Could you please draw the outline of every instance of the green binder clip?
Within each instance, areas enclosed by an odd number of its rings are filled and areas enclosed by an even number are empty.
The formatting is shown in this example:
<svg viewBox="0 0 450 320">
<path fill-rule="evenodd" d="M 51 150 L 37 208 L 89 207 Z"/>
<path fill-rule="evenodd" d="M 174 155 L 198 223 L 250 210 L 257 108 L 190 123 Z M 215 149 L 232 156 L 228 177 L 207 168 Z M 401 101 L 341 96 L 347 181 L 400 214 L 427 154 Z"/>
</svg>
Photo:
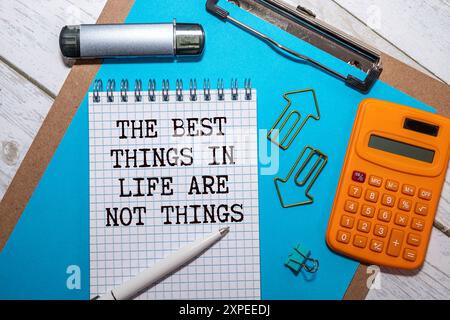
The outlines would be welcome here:
<svg viewBox="0 0 450 320">
<path fill-rule="evenodd" d="M 291 207 L 313 203 L 314 199 L 310 194 L 310 190 L 325 166 L 328 160 L 328 156 L 323 153 L 319 150 L 313 148 L 309 146 L 305 147 L 300 155 L 290 170 L 286 178 L 284 179 L 279 178 L 275 178 L 274 181 L 277 193 L 283 208 L 289 208 Z M 288 204 L 284 201 L 278 184 L 281 183 L 287 183 L 291 178 L 291 177 L 307 151 L 309 151 L 308 155 L 304 161 L 295 175 L 294 180 L 295 183 L 298 187 L 303 188 L 307 185 L 306 189 L 304 194 L 307 200 L 296 202 L 297 203 Z M 300 180 L 300 176 L 307 166 L 312 160 L 314 155 L 318 156 L 315 161 L 310 170 L 302 180 Z"/>
<path fill-rule="evenodd" d="M 284 94 L 283 97 L 288 103 L 288 104 L 274 124 L 266 136 L 270 141 L 278 146 L 283 150 L 287 150 L 289 148 L 309 119 L 320 120 L 320 112 L 316 95 L 314 89 L 308 89 L 302 90 L 291 91 Z M 296 108 L 288 112 L 291 109 L 292 101 L 288 96 L 311 92 L 313 97 L 315 109 L 308 115 L 303 117 L 303 121 L 300 123 L 302 117 L 300 113 Z M 280 133 L 286 130 L 285 127 L 291 118 L 294 123 L 288 128 L 284 137 L 278 142 Z"/>
<path fill-rule="evenodd" d="M 285 262 L 285 266 L 292 270 L 296 275 L 303 269 L 310 273 L 316 273 L 319 268 L 319 261 L 310 257 L 311 255 L 311 251 L 304 248 L 299 244 L 297 244 L 292 253 L 288 257 L 287 261 Z"/>
</svg>

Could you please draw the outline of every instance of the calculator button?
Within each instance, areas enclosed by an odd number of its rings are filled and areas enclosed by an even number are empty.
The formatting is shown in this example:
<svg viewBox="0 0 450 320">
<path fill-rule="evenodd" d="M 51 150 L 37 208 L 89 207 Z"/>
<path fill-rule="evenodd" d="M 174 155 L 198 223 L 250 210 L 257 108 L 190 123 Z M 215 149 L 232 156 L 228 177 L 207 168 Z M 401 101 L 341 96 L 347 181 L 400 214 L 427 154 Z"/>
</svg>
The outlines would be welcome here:
<svg viewBox="0 0 450 320">
<path fill-rule="evenodd" d="M 405 211 L 411 211 L 412 201 L 407 199 L 402 198 L 399 200 L 398 207 L 399 209 Z"/>
<path fill-rule="evenodd" d="M 366 178 L 366 173 L 359 171 L 355 171 L 357 170 L 353 171 L 352 178 L 353 181 L 361 183 L 364 183 Z"/>
<path fill-rule="evenodd" d="M 418 197 L 425 200 L 431 200 L 432 196 L 432 192 L 431 191 L 426 189 L 420 188 L 418 193 Z"/>
<path fill-rule="evenodd" d="M 420 219 L 413 218 L 411 225 L 411 228 L 418 231 L 422 231 L 423 230 L 425 225 L 425 221 Z"/>
<path fill-rule="evenodd" d="M 350 233 L 342 231 L 338 231 L 337 237 L 337 241 L 341 242 L 342 243 L 348 244 L 350 240 Z"/>
<path fill-rule="evenodd" d="M 417 252 L 415 250 L 406 248 L 404 251 L 403 256 L 404 259 L 409 261 L 414 262 L 416 260 L 417 256 Z"/>
<path fill-rule="evenodd" d="M 353 242 L 354 246 L 361 248 L 365 248 L 367 244 L 367 238 L 362 236 L 356 235 L 354 236 L 354 240 Z"/>
<path fill-rule="evenodd" d="M 373 217 L 375 212 L 375 208 L 372 206 L 368 205 L 364 205 L 362 206 L 361 215 L 368 217 Z"/>
<path fill-rule="evenodd" d="M 397 190 L 398 192 L 399 184 L 397 181 L 392 180 L 387 180 L 385 186 L 386 189 L 392 191 L 396 192 Z"/>
<path fill-rule="evenodd" d="M 388 227 L 384 225 L 376 224 L 374 230 L 374 235 L 381 237 L 386 237 L 388 229 Z"/>
<path fill-rule="evenodd" d="M 419 246 L 421 242 L 421 236 L 417 234 L 411 233 L 408 234 L 407 243 L 414 246 Z"/>
<path fill-rule="evenodd" d="M 378 215 L 378 219 L 385 222 L 389 222 L 391 220 L 392 212 L 390 210 L 380 209 Z"/>
<path fill-rule="evenodd" d="M 367 233 L 370 231 L 371 226 L 371 222 L 361 219 L 358 222 L 358 224 L 357 229 L 362 232 Z"/>
<path fill-rule="evenodd" d="M 382 204 L 389 207 L 393 207 L 395 203 L 395 197 L 388 194 L 383 194 L 382 199 Z"/>
<path fill-rule="evenodd" d="M 371 190 L 367 190 L 365 194 L 365 200 L 371 202 L 376 203 L 378 201 L 379 193 L 377 191 Z"/>
<path fill-rule="evenodd" d="M 380 187 L 382 184 L 382 180 L 383 182 L 382 178 L 375 176 L 371 175 L 369 178 L 369 185 L 377 187 Z"/>
<path fill-rule="evenodd" d="M 400 226 L 407 226 L 409 218 L 407 215 L 401 213 L 397 213 L 395 219 L 395 224 L 399 225 Z"/>
<path fill-rule="evenodd" d="M 415 213 L 420 215 L 425 216 L 428 214 L 428 210 L 429 208 L 427 204 L 421 203 L 416 203 L 415 208 Z"/>
<path fill-rule="evenodd" d="M 382 252 L 384 244 L 382 241 L 377 240 L 373 239 L 371 242 L 370 249 L 375 252 L 379 252 L 378 253 Z"/>
<path fill-rule="evenodd" d="M 352 213 L 356 213 L 358 208 L 358 203 L 350 200 L 347 200 L 345 203 L 345 208 L 344 206 L 345 211 Z"/>
<path fill-rule="evenodd" d="M 352 229 L 354 224 L 354 218 L 351 217 L 346 215 L 343 215 L 341 219 L 341 226 L 345 227 L 346 228 Z"/>
<path fill-rule="evenodd" d="M 406 195 L 413 196 L 414 196 L 416 188 L 415 187 L 415 186 L 404 184 L 402 187 L 402 193 Z"/>
<path fill-rule="evenodd" d="M 395 257 L 399 257 L 401 249 L 403 241 L 404 233 L 403 231 L 395 229 L 392 229 L 389 241 L 387 250 L 387 254 Z"/>
<path fill-rule="evenodd" d="M 355 186 L 356 185 L 351 185 L 349 188 L 348 195 L 355 198 L 360 198 L 362 193 L 362 191 L 361 187 Z"/>
</svg>

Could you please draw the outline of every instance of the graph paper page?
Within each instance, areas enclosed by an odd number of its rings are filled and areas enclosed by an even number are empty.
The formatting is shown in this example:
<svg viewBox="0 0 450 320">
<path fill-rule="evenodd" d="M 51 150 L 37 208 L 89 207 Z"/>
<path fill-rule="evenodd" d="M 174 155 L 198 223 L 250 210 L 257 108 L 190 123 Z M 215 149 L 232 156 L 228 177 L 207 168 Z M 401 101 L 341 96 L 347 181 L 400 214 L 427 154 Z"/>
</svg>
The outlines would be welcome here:
<svg viewBox="0 0 450 320">
<path fill-rule="evenodd" d="M 230 91 L 225 90 L 223 100 L 211 92 L 210 100 L 206 101 L 204 94 L 198 94 L 193 102 L 188 92 L 179 102 L 175 92 L 169 92 L 169 101 L 164 101 L 162 92 L 156 92 L 154 102 L 146 94 L 142 94 L 141 101 L 136 101 L 134 92 L 128 92 L 126 102 L 122 100 L 119 92 L 113 92 L 113 101 L 108 101 L 106 92 L 100 92 L 98 103 L 91 92 L 89 99 L 90 187 L 90 292 L 92 297 L 102 294 L 126 281 L 186 245 L 226 226 L 230 226 L 230 233 L 194 261 L 164 279 L 137 297 L 137 299 L 260 299 L 260 279 L 256 96 L 256 89 L 249 98 L 242 89 L 234 101 Z"/>
</svg>

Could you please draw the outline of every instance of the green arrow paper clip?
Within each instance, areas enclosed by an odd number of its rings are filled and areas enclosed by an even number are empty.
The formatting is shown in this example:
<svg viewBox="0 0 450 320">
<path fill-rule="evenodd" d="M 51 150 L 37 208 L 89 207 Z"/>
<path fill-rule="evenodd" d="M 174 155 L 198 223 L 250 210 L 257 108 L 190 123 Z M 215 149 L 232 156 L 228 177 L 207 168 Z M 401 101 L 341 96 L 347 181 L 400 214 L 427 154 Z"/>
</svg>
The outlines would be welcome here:
<svg viewBox="0 0 450 320">
<path fill-rule="evenodd" d="M 328 156 L 323 153 L 319 150 L 313 148 L 309 146 L 306 146 L 290 170 L 286 178 L 284 179 L 279 178 L 275 178 L 274 181 L 277 193 L 283 208 L 289 208 L 291 207 L 313 203 L 314 199 L 309 193 L 309 192 L 312 187 L 325 166 L 328 160 Z M 310 152 L 306 159 L 302 164 L 300 168 L 295 175 L 294 180 L 295 184 L 300 187 L 304 187 L 308 182 L 313 175 L 313 177 L 306 189 L 305 194 L 308 199 L 309 200 L 297 202 L 292 204 L 286 204 L 281 194 L 278 184 L 279 182 L 284 183 L 288 182 L 303 157 L 309 149 Z M 311 160 L 314 155 L 318 156 L 315 162 L 305 177 L 299 182 L 299 177 L 306 167 Z"/>
<path fill-rule="evenodd" d="M 288 103 L 288 104 L 275 123 L 268 133 L 267 137 L 270 141 L 278 146 L 283 150 L 287 150 L 291 145 L 302 129 L 305 125 L 307 121 L 311 118 L 315 120 L 320 120 L 320 112 L 316 95 L 314 89 L 307 89 L 301 90 L 291 91 L 284 94 L 283 97 Z M 292 101 L 288 96 L 298 94 L 311 92 L 313 96 L 316 111 L 317 115 L 310 114 L 306 116 L 298 127 L 295 131 L 292 136 L 286 144 L 286 140 L 290 137 L 292 133 L 299 123 L 301 119 L 301 115 L 299 111 L 295 109 L 287 113 L 291 107 Z M 289 129 L 286 134 L 280 142 L 277 140 L 281 132 L 287 124 L 287 122 L 293 117 L 295 117 L 295 121 Z M 275 130 L 279 124 L 283 119 L 285 118 L 281 124 L 278 130 Z M 287 117 L 284 116 L 288 113 Z"/>
</svg>

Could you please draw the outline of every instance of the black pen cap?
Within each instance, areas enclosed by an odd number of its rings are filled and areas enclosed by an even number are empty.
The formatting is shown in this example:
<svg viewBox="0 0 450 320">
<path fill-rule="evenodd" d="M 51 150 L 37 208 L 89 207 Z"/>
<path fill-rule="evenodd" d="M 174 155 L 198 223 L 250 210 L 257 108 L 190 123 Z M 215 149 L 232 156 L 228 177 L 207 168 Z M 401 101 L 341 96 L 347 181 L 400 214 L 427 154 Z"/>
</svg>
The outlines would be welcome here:
<svg viewBox="0 0 450 320">
<path fill-rule="evenodd" d="M 80 26 L 66 26 L 62 28 L 60 33 L 59 40 L 60 49 L 63 55 L 68 58 L 76 58 L 80 57 Z"/>
<path fill-rule="evenodd" d="M 202 54 L 204 48 L 205 42 L 205 35 L 203 27 L 199 24 L 187 23 L 175 23 L 175 53 L 177 56 L 190 55 L 198 55 Z"/>
</svg>

